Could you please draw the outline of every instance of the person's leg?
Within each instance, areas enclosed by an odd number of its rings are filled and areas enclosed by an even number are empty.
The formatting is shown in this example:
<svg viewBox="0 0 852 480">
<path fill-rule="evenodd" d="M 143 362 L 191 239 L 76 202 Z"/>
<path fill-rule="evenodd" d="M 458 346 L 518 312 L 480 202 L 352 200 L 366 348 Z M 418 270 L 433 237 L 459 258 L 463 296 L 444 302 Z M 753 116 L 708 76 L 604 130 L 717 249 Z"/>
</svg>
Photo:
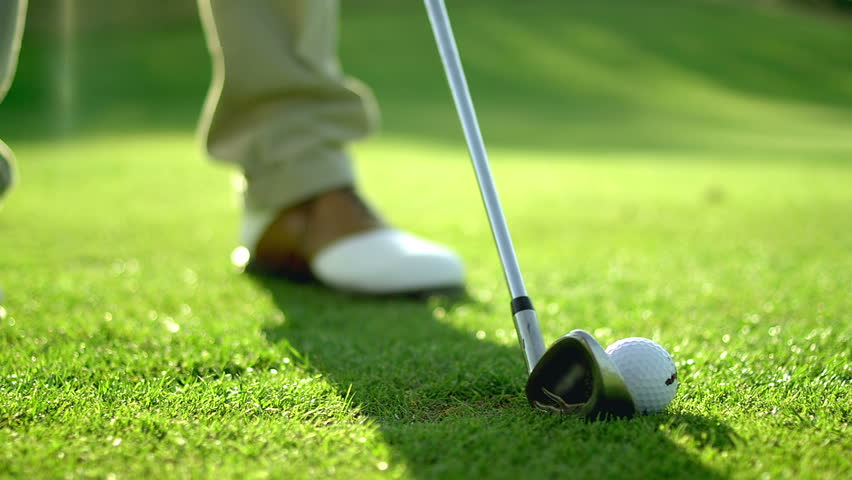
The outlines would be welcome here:
<svg viewBox="0 0 852 480">
<path fill-rule="evenodd" d="M 276 209 L 292 205 L 328 190 L 351 185 L 355 182 L 350 160 L 344 150 L 345 143 L 368 134 L 376 110 L 369 90 L 343 75 L 336 55 L 337 44 L 338 0 L 254 0 L 250 2 L 236 2 L 232 0 L 199 0 L 202 17 L 214 63 L 214 78 L 202 123 L 202 135 L 208 151 L 214 158 L 240 165 L 246 179 L 246 206 L 253 210 Z"/>
<path fill-rule="evenodd" d="M 17 62 L 18 53 L 23 29 L 27 0 L 3 0 L 0 4 L 0 103 L 1 103 L 11 84 Z M 0 139 L 0 201 L 11 187 L 15 179 L 14 162 L 12 151 Z"/>
<path fill-rule="evenodd" d="M 240 165 L 246 180 L 243 241 L 253 265 L 287 275 L 312 274 L 331 286 L 372 293 L 390 293 L 461 285 L 463 274 L 460 260 L 449 250 L 388 227 L 366 206 L 354 189 L 355 182 L 351 161 L 345 151 L 346 143 L 370 133 L 376 109 L 369 90 L 343 75 L 337 58 L 338 0 L 254 0 L 246 3 L 229 0 L 198 0 L 214 65 L 214 78 L 201 126 L 205 146 L 213 158 Z"/>
</svg>

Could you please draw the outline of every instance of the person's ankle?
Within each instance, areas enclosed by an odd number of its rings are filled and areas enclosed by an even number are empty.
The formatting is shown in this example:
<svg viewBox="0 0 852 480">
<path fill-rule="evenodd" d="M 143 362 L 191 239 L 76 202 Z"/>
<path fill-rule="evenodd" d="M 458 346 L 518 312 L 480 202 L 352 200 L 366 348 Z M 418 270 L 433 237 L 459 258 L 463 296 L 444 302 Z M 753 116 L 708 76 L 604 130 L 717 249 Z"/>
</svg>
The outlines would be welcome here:
<svg viewBox="0 0 852 480">
<path fill-rule="evenodd" d="M 310 276 L 310 262 L 320 251 L 332 243 L 348 236 L 383 227 L 384 223 L 378 216 L 360 197 L 351 186 L 321 193 L 298 204 L 282 209 L 259 238 L 253 252 L 251 263 L 264 269 L 286 273 L 292 276 Z"/>
</svg>

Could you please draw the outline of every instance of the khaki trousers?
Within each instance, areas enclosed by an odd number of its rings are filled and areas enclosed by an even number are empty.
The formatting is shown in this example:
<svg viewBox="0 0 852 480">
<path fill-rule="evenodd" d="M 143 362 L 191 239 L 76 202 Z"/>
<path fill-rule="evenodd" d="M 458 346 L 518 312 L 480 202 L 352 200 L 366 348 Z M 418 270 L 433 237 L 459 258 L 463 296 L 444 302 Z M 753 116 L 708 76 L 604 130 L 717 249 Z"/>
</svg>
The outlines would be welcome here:
<svg viewBox="0 0 852 480">
<path fill-rule="evenodd" d="M 354 184 L 354 175 L 350 159 L 345 150 L 346 144 L 369 133 L 375 123 L 376 109 L 372 95 L 365 87 L 343 75 L 337 56 L 338 0 L 198 0 L 199 9 L 213 63 L 213 78 L 199 129 L 204 146 L 213 158 L 240 166 L 246 179 L 245 207 L 252 209 L 275 209 L 291 205 L 326 190 Z M 21 38 L 26 0 L 1 0 L 0 5 L 0 102 L 11 82 Z"/>
</svg>

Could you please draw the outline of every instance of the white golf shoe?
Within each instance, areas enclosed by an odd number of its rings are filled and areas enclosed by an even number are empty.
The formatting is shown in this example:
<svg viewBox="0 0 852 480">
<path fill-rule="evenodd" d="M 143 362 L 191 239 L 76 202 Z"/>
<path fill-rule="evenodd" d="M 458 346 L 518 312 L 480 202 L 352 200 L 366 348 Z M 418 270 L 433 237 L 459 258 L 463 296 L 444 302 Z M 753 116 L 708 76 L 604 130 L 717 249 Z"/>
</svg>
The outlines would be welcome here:
<svg viewBox="0 0 852 480">
<path fill-rule="evenodd" d="M 337 289 L 370 294 L 387 294 L 431 291 L 462 287 L 464 282 L 463 266 L 459 257 L 447 248 L 405 232 L 390 228 L 381 228 L 345 237 L 321 250 L 310 263 L 312 272 L 322 282 Z"/>
<path fill-rule="evenodd" d="M 421 293 L 459 289 L 464 287 L 464 269 L 460 257 L 448 248 L 386 225 L 378 219 L 350 189 L 331 193 L 331 198 L 319 200 L 323 205 L 312 205 L 312 200 L 282 213 L 250 211 L 245 212 L 242 227 L 242 249 L 235 250 L 234 264 L 247 263 L 249 267 L 288 277 L 300 277 L 311 276 L 327 286 L 344 291 L 363 294 L 382 295 Z"/>
</svg>

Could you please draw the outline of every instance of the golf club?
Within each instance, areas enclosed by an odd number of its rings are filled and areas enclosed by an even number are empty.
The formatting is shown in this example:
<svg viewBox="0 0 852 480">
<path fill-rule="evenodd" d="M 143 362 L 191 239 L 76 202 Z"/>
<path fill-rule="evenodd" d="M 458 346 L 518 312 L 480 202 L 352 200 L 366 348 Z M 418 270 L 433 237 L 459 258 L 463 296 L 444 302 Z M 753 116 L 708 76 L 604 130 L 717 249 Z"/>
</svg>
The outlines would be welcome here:
<svg viewBox="0 0 852 480">
<path fill-rule="evenodd" d="M 519 341 L 529 373 L 525 392 L 531 406 L 546 411 L 592 418 L 611 416 L 629 416 L 635 413 L 634 402 L 618 370 L 599 343 L 587 332 L 575 330 L 557 340 L 550 348 L 546 349 L 533 305 L 527 293 L 489 165 L 486 152 L 446 9 L 444 0 L 424 0 L 444 68 L 462 126 L 482 197 L 511 297 L 511 308 Z"/>
</svg>

